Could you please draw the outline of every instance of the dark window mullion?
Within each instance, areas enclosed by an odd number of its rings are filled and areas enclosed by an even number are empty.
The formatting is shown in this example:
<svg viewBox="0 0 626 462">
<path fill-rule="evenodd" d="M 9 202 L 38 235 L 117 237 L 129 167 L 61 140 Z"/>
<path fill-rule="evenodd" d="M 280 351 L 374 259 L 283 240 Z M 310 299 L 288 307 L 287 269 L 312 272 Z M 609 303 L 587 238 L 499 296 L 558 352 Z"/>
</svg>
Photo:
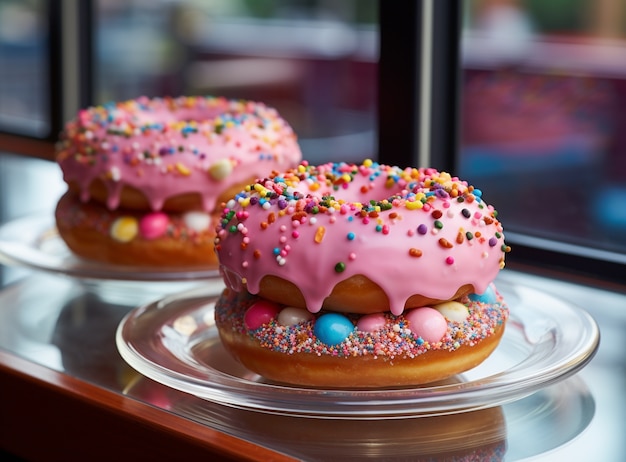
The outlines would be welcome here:
<svg viewBox="0 0 626 462">
<path fill-rule="evenodd" d="M 421 44 L 421 28 L 422 16 L 421 1 L 388 1 L 380 0 L 379 5 L 379 28 L 380 40 L 378 110 L 378 132 L 379 160 L 384 163 L 402 166 L 415 165 L 418 159 L 419 141 L 420 76 Z"/>
<path fill-rule="evenodd" d="M 448 171 L 454 171 L 454 160 L 457 154 L 459 135 L 459 92 L 461 7 L 458 0 L 420 0 L 408 2 L 384 1 L 379 2 L 380 34 L 379 88 L 378 94 L 379 158 L 382 162 L 404 166 L 429 166 Z M 431 27 L 429 40 L 423 40 L 423 20 L 430 21 Z M 428 88 L 423 86 L 423 72 L 428 72 Z M 420 139 L 424 136 L 419 130 L 428 130 L 425 141 Z M 428 165 L 419 165 L 423 157 L 427 158 Z M 426 156 L 420 155 L 421 148 L 427 149 Z M 427 66 L 421 66 L 424 58 L 428 59 Z M 426 103 L 426 111 L 422 112 L 422 103 Z M 428 116 L 426 122 L 420 119 Z"/>
<path fill-rule="evenodd" d="M 461 65 L 460 57 L 462 9 L 460 0 L 433 0 L 432 41 L 433 45 L 432 62 L 431 111 L 430 137 L 431 143 L 431 166 L 453 173 L 457 173 L 456 166 L 460 141 L 460 102 L 461 94 L 460 87 Z"/>
<path fill-rule="evenodd" d="M 97 45 L 94 35 L 96 28 L 94 13 L 94 0 L 78 2 L 78 27 L 79 45 L 78 54 L 80 79 L 79 98 L 79 106 L 82 108 L 93 105 L 95 98 L 95 74 L 94 69 L 97 52 Z"/>
<path fill-rule="evenodd" d="M 52 142 L 56 139 L 63 124 L 63 97 L 64 93 L 63 82 L 63 66 L 62 35 L 62 0 L 48 0 L 48 59 L 49 79 L 48 86 L 50 130 L 46 138 Z"/>
</svg>

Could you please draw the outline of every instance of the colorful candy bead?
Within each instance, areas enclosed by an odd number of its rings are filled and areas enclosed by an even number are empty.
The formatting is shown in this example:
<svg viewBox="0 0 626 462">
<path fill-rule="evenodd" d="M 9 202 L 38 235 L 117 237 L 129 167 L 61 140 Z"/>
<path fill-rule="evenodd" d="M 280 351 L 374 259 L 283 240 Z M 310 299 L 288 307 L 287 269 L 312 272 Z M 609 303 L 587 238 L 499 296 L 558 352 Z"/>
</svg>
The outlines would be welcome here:
<svg viewBox="0 0 626 462">
<path fill-rule="evenodd" d="M 278 315 L 278 323 L 284 326 L 293 326 L 305 322 L 312 320 L 314 315 L 305 309 L 294 307 L 284 307 Z"/>
<path fill-rule="evenodd" d="M 209 229 L 211 222 L 211 218 L 209 214 L 204 212 L 195 211 L 193 212 L 188 212 L 183 215 L 183 220 L 186 226 L 193 230 L 197 232 L 201 232 Z"/>
<path fill-rule="evenodd" d="M 438 311 L 430 307 L 423 307 L 410 310 L 404 314 L 409 323 L 409 329 L 417 336 L 428 342 L 433 343 L 440 341 L 446 332 L 448 326 L 444 316 Z"/>
<path fill-rule="evenodd" d="M 215 181 L 220 181 L 228 177 L 231 173 L 233 169 L 233 166 L 231 161 L 227 159 L 221 159 L 213 163 L 209 168 L 209 174 Z"/>
<path fill-rule="evenodd" d="M 492 284 L 487 287 L 484 293 L 478 294 L 473 293 L 469 295 L 470 300 L 489 304 L 493 303 L 497 300 L 497 296 Z"/>
<path fill-rule="evenodd" d="M 159 212 L 155 212 L 142 217 L 139 223 L 139 232 L 142 237 L 149 240 L 156 239 L 165 235 L 169 222 L 169 218 L 165 213 Z"/>
<path fill-rule="evenodd" d="M 116 219 L 112 224 L 110 230 L 110 236 L 116 241 L 124 243 L 129 242 L 137 236 L 139 228 L 137 220 L 133 217 L 124 216 Z"/>
<path fill-rule="evenodd" d="M 350 334 L 354 331 L 354 326 L 350 320 L 346 316 L 336 313 L 328 313 L 319 317 L 316 322 L 314 328 L 315 336 L 324 344 L 332 346 L 337 345 L 347 339 Z"/>
<path fill-rule="evenodd" d="M 466 320 L 469 315 L 469 311 L 467 307 L 463 304 L 456 301 L 446 301 L 448 302 L 441 303 L 434 306 L 434 308 L 446 318 L 450 321 L 457 322 L 462 322 Z"/>
<path fill-rule="evenodd" d="M 279 306 L 277 304 L 264 300 L 259 300 L 250 307 L 246 312 L 244 316 L 244 324 L 247 329 L 254 330 L 259 328 L 265 324 L 269 323 L 271 320 L 276 318 L 280 310 Z"/>
<path fill-rule="evenodd" d="M 363 315 L 357 322 L 357 330 L 364 332 L 374 332 L 381 329 L 386 323 L 386 316 L 382 313 L 372 313 L 374 314 Z"/>
</svg>

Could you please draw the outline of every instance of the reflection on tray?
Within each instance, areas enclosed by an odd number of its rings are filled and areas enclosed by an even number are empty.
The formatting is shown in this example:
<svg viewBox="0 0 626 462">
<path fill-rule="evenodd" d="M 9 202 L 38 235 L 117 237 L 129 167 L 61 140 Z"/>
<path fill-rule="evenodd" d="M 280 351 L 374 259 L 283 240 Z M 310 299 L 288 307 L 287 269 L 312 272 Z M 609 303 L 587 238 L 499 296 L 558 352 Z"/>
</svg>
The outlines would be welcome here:
<svg viewBox="0 0 626 462">
<path fill-rule="evenodd" d="M 175 390 L 137 374 L 123 392 L 129 396 L 181 415 L 224 432 L 306 460 L 377 460 L 448 461 L 467 460 L 512 461 L 534 456 L 556 448 L 568 442 L 582 432 L 592 420 L 595 403 L 585 385 L 577 376 L 544 389 L 524 399 L 501 406 L 451 415 L 380 420 L 305 418 L 254 412 L 215 404 Z"/>
<path fill-rule="evenodd" d="M 506 425 L 502 406 L 454 415 L 401 419 L 380 420 L 310 419 L 254 412 L 204 403 L 196 398 L 182 394 L 138 375 L 125 391 L 127 395 L 146 401 L 159 407 L 189 416 L 195 420 L 213 425 L 217 422 L 222 426 L 220 430 L 276 448 L 287 448 L 308 460 L 360 460 L 367 458 L 391 460 L 400 457 L 416 460 L 483 460 L 498 461 L 503 460 L 506 450 Z"/>
</svg>

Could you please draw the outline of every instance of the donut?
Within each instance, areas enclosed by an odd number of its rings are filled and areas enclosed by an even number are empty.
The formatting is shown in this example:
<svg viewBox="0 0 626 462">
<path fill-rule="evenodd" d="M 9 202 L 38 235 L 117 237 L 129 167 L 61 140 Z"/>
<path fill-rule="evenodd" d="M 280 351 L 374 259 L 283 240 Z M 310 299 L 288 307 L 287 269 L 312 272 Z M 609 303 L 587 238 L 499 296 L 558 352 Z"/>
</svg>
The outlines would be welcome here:
<svg viewBox="0 0 626 462">
<path fill-rule="evenodd" d="M 185 212 L 139 211 L 131 209 L 119 209 L 111 210 L 94 201 L 82 202 L 74 192 L 68 190 L 57 203 L 55 216 L 58 230 L 68 247 L 76 254 L 94 261 L 112 263 L 125 266 L 158 267 L 163 269 L 217 267 L 217 259 L 213 251 L 214 229 L 219 218 L 217 214 L 200 211 L 191 211 Z"/>
<path fill-rule="evenodd" d="M 418 384 L 439 380 L 475 367 L 492 353 L 501 338 L 508 315 L 508 307 L 491 284 L 503 266 L 508 248 L 495 209 L 483 201 L 481 191 L 449 174 L 430 168 L 398 168 L 366 160 L 362 164 L 330 163 L 312 167 L 305 160 L 298 167 L 257 180 L 225 204 L 216 232 L 215 249 L 227 289 L 216 306 L 216 321 L 220 335 L 228 350 L 248 368 L 272 380 L 302 385 L 352 387 L 373 387 Z M 387 349 L 385 339 L 393 339 L 393 347 Z"/>
<path fill-rule="evenodd" d="M 505 255 L 509 250 L 495 209 L 483 201 L 481 191 L 446 173 L 426 168 L 401 168 L 365 161 L 361 164 L 330 163 L 315 167 L 303 162 L 297 168 L 256 181 L 225 204 L 218 227 L 215 248 L 227 284 L 236 291 L 244 288 L 251 293 L 282 304 L 305 308 L 314 313 L 322 309 L 358 313 L 389 311 L 398 315 L 405 309 L 458 298 L 469 293 L 483 293 L 504 265 Z"/>
<path fill-rule="evenodd" d="M 258 102 L 226 99 L 222 97 L 201 97 L 153 98 L 141 97 L 137 99 L 91 107 L 80 111 L 75 118 L 67 123 L 57 142 L 57 160 L 69 190 L 59 203 L 55 214 L 59 234 L 73 252 L 82 257 L 110 263 L 144 266 L 161 265 L 180 267 L 191 265 L 217 266 L 217 260 L 212 249 L 220 204 L 232 197 L 251 181 L 275 171 L 295 167 L 302 157 L 295 132 L 276 110 Z"/>
<path fill-rule="evenodd" d="M 326 311 L 314 314 L 305 309 L 278 304 L 245 292 L 235 292 L 227 287 L 217 301 L 215 318 L 220 338 L 226 349 L 240 362 L 250 370 L 272 381 L 304 386 L 343 388 L 374 388 L 416 385 L 440 381 L 473 368 L 485 360 L 494 351 L 502 336 L 510 312 L 495 287 L 479 297 L 474 294 L 428 307 L 411 308 L 397 316 L 390 313 L 350 314 Z"/>
</svg>

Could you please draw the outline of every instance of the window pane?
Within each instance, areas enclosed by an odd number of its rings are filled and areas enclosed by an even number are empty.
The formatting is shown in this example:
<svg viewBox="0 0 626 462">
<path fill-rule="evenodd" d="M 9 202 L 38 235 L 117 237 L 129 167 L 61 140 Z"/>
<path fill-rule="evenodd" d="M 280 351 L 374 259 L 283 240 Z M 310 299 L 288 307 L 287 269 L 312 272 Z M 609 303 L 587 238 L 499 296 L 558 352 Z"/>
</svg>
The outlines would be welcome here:
<svg viewBox="0 0 626 462">
<path fill-rule="evenodd" d="M 98 0 L 96 8 L 98 53 L 96 67 L 96 103 L 134 98 L 140 96 L 212 95 L 261 101 L 276 108 L 298 134 L 305 157 L 312 162 L 331 160 L 359 160 L 376 157 L 376 87 L 378 52 L 377 8 L 375 0 L 307 1 L 254 0 L 198 2 L 194 1 L 128 1 Z"/>
<path fill-rule="evenodd" d="M 584 247 L 626 254 L 626 124 L 624 108 L 626 104 L 626 3 L 621 0 L 484 0 L 466 1 L 463 40 L 463 86 L 461 155 L 459 161 L 459 173 L 489 191 L 489 199 L 497 208 L 509 230 L 523 235 L 579 246 L 576 251 L 584 255 Z M 620 259 L 619 255 L 610 255 L 611 259 Z"/>
<path fill-rule="evenodd" d="M 0 0 L 0 131 L 44 138 L 48 136 L 50 130 L 48 80 L 48 52 L 47 9 L 45 0 L 20 1 L 14 0 Z"/>
</svg>

